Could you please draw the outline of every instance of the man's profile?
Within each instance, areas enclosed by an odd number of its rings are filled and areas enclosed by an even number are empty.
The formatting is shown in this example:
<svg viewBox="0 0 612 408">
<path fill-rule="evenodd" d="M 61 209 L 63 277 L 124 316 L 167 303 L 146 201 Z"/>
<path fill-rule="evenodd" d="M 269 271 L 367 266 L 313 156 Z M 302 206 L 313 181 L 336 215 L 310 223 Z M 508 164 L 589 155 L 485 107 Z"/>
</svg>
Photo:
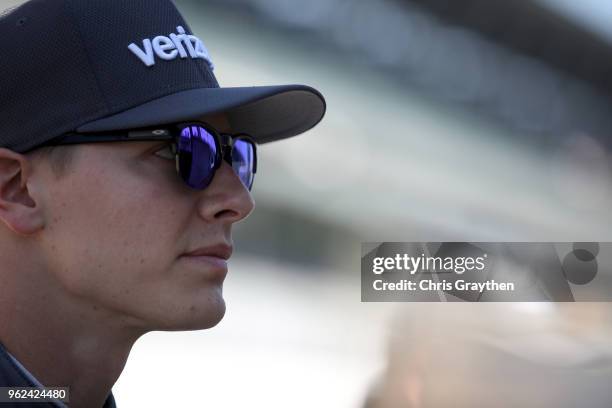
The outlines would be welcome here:
<svg viewBox="0 0 612 408">
<path fill-rule="evenodd" d="M 214 63 L 204 43 L 191 29 L 170 0 L 31 0 L 0 15 L 0 330 L 0 387 L 70 387 L 70 407 L 115 407 L 111 389 L 122 371 L 135 340 L 151 330 L 198 330 L 216 326 L 226 311 L 221 291 L 232 249 L 231 226 L 249 215 L 255 206 L 250 193 L 257 169 L 257 145 L 304 133 L 322 120 L 326 104 L 319 91 L 304 85 L 220 88 L 213 73 Z M 47 401 L 46 406 L 64 406 L 61 401 Z"/>
</svg>

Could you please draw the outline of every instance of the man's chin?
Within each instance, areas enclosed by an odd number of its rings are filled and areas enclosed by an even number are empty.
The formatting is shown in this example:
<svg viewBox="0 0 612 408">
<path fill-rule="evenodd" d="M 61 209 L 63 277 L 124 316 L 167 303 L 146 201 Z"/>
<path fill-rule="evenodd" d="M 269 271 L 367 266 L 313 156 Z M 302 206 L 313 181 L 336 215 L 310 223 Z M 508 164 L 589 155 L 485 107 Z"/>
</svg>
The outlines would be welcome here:
<svg viewBox="0 0 612 408">
<path fill-rule="evenodd" d="M 211 328 L 217 325 L 224 317 L 226 309 L 225 303 L 222 297 L 218 297 L 220 298 L 214 302 L 209 302 L 204 306 L 191 306 L 183 315 L 168 319 L 168 323 L 167 327 L 158 330 L 173 331 L 202 330 Z"/>
</svg>

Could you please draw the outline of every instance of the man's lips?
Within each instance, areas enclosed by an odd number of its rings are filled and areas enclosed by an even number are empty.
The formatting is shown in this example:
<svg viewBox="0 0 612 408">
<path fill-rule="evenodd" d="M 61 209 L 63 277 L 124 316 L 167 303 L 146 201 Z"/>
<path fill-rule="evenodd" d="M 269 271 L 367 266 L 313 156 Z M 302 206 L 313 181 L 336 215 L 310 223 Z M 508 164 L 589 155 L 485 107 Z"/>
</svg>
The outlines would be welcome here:
<svg viewBox="0 0 612 408">
<path fill-rule="evenodd" d="M 224 243 L 221 243 L 210 246 L 204 247 L 200 247 L 193 250 L 185 253 L 180 256 L 187 257 L 203 257 L 218 258 L 222 259 L 226 261 L 231 257 L 233 250 L 232 246 Z"/>
<path fill-rule="evenodd" d="M 215 245 L 205 247 L 201 247 L 185 253 L 180 256 L 180 259 L 195 267 L 200 271 L 204 272 L 220 282 L 222 282 L 228 272 L 227 260 L 230 258 L 233 250 L 232 246 L 224 243 L 220 243 Z"/>
</svg>

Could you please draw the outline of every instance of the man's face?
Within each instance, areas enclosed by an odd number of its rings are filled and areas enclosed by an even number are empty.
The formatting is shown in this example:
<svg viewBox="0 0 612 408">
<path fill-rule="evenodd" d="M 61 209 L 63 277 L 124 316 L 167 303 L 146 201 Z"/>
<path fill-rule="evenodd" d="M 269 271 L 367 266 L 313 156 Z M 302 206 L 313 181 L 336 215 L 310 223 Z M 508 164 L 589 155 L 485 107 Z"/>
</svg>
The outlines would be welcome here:
<svg viewBox="0 0 612 408">
<path fill-rule="evenodd" d="M 213 262 L 180 256 L 196 249 L 232 243 L 231 234 L 232 224 L 246 217 L 254 208 L 253 198 L 226 162 L 217 172 L 210 186 L 202 191 L 193 190 L 186 186 L 176 173 L 175 162 L 169 159 L 169 150 L 163 142 L 124 142 L 126 143 L 79 144 L 65 176 L 57 179 L 49 171 L 39 176 L 48 178 L 48 187 L 43 193 L 46 225 L 41 237 L 42 261 L 67 292 L 85 301 L 92 309 L 118 313 L 128 325 L 147 330 L 178 330 L 210 328 L 220 321 L 225 311 L 222 288 L 226 270 Z M 222 116 L 205 120 L 220 130 L 228 131 Z"/>
</svg>

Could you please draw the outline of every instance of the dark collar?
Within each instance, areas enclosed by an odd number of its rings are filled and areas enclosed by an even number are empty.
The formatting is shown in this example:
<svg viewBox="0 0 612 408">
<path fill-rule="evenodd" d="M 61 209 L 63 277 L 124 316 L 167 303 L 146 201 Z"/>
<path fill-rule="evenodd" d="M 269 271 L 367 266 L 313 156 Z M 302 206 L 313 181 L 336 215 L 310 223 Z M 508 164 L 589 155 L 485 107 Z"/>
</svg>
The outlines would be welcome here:
<svg viewBox="0 0 612 408">
<path fill-rule="evenodd" d="M 28 378 L 26 374 L 17 366 L 13 362 L 4 346 L 0 343 L 0 387 L 37 387 Z M 111 390 L 102 408 L 116 408 L 114 397 Z M 50 403 L 46 404 L 36 404 L 37 407 L 44 408 L 55 408 L 55 405 Z"/>
</svg>

